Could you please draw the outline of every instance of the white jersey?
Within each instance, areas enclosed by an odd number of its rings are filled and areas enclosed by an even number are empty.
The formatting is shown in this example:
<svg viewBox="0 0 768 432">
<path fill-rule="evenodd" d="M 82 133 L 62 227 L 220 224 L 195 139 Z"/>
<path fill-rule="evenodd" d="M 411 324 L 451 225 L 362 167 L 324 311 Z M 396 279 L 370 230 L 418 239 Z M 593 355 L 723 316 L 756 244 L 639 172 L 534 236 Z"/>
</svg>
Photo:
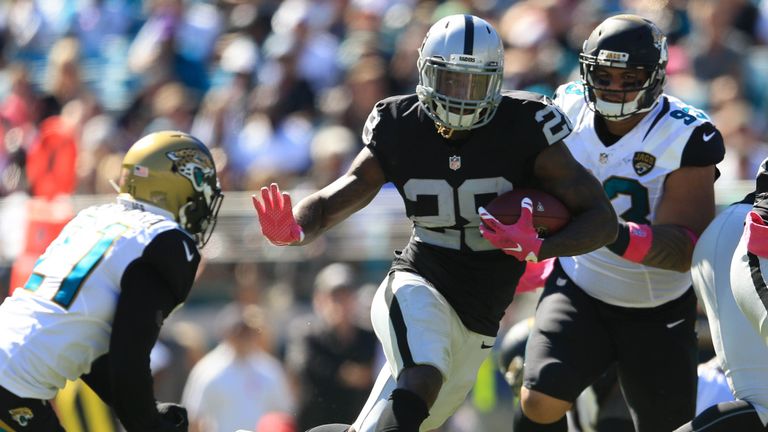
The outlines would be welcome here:
<svg viewBox="0 0 768 432">
<path fill-rule="evenodd" d="M 32 274 L 24 286 L 17 289 L 0 306 L 0 366 L 0 385 L 20 397 L 51 400 L 67 380 L 73 380 L 90 371 L 91 362 L 108 351 L 114 313 L 121 289 L 121 279 L 126 268 L 142 254 L 149 243 L 161 233 L 180 228 L 168 212 L 143 205 L 153 212 L 131 209 L 128 204 L 119 203 L 90 207 L 78 213 L 35 264 Z M 194 250 L 187 255 L 198 253 Z"/>
<path fill-rule="evenodd" d="M 600 181 L 620 218 L 640 224 L 653 224 L 657 207 L 662 197 L 665 180 L 669 174 L 682 166 L 687 147 L 695 145 L 697 151 L 708 152 L 709 140 L 722 144 L 721 137 L 704 113 L 671 96 L 662 95 L 654 108 L 628 133 L 610 146 L 606 146 L 599 138 L 594 126 L 595 113 L 586 105 L 583 85 L 577 81 L 558 87 L 554 101 L 570 118 L 574 126 L 573 133 L 564 140 L 574 157 Z M 690 272 L 679 272 L 650 267 L 628 261 L 604 247 L 583 255 L 559 258 L 564 270 L 575 283 L 591 296 L 609 304 L 625 307 L 654 307 L 680 297 L 691 285 Z M 685 155 L 694 159 L 692 165 L 712 165 L 720 160 L 714 155 L 710 163 L 703 157 Z"/>
</svg>

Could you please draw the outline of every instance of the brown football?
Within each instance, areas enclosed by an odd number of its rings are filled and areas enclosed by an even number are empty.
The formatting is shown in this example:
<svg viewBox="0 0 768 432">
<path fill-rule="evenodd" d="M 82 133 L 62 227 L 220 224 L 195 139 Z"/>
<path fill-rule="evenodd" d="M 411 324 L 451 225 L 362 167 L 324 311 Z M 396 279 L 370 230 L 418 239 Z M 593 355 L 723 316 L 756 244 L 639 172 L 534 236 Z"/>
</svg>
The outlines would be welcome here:
<svg viewBox="0 0 768 432">
<path fill-rule="evenodd" d="M 508 225 L 516 222 L 519 217 L 521 208 L 521 202 L 524 197 L 530 198 L 533 205 L 533 223 L 539 233 L 543 237 L 557 232 L 571 220 L 570 212 L 559 199 L 543 191 L 529 188 L 518 188 L 500 195 L 495 198 L 484 208 L 501 222 Z"/>
</svg>

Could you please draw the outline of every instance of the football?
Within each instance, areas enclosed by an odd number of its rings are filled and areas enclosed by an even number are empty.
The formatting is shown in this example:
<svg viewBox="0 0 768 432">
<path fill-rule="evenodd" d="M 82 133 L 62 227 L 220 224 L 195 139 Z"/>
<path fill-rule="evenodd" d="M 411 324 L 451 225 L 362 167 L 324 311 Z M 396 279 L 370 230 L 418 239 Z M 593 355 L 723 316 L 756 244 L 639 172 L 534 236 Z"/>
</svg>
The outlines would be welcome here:
<svg viewBox="0 0 768 432">
<path fill-rule="evenodd" d="M 557 232 L 571 220 L 570 212 L 559 199 L 543 191 L 529 188 L 519 188 L 502 194 L 493 199 L 485 208 L 488 212 L 505 225 L 514 224 L 519 217 L 521 208 L 521 200 L 525 197 L 529 197 L 533 205 L 533 223 L 540 236 L 544 237 Z"/>
</svg>

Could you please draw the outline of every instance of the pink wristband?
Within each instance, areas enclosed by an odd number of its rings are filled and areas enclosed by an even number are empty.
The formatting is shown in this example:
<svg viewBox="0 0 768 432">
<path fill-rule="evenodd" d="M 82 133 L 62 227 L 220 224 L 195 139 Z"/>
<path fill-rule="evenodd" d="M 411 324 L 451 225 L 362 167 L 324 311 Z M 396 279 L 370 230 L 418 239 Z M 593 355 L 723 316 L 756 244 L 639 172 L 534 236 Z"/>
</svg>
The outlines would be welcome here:
<svg viewBox="0 0 768 432">
<path fill-rule="evenodd" d="M 623 258 L 636 263 L 641 263 L 651 248 L 652 244 L 653 235 L 651 226 L 643 224 L 642 225 L 631 222 L 626 222 L 629 229 L 629 242 L 626 250 L 623 255 Z"/>
</svg>

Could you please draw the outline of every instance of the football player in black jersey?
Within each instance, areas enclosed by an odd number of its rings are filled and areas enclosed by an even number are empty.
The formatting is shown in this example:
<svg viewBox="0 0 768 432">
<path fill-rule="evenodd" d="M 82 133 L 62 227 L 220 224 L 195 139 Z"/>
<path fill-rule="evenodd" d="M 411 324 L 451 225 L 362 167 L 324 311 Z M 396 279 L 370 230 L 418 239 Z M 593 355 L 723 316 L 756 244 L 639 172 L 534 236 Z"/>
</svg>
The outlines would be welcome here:
<svg viewBox="0 0 768 432">
<path fill-rule="evenodd" d="M 183 132 L 165 131 L 147 135 L 132 146 L 123 159 L 117 202 L 89 207 L 79 212 L 38 259 L 28 280 L 0 305 L 0 428 L 4 432 L 41 432 L 64 431 L 49 402 L 66 383 L 80 377 L 111 407 L 126 430 L 140 432 L 185 432 L 188 427 L 186 411 L 180 404 L 155 402 L 149 358 L 164 319 L 185 300 L 193 283 L 200 259 L 198 248 L 205 244 L 213 230 L 222 196 L 213 159 L 205 144 Z"/>
<path fill-rule="evenodd" d="M 350 430 L 358 432 L 431 430 L 440 426 L 460 405 L 475 381 L 476 372 L 493 347 L 501 316 L 513 298 L 515 287 L 528 261 L 588 252 L 616 239 L 616 216 L 599 184 L 573 157 L 561 141 L 572 131 L 569 121 L 547 97 L 523 91 L 501 91 L 504 51 L 496 30 L 487 22 L 470 14 L 444 17 L 431 27 L 418 52 L 419 83 L 415 94 L 387 98 L 375 104 L 362 133 L 365 145 L 346 173 L 330 185 L 302 200 L 292 209 L 290 196 L 273 184 L 253 197 L 263 234 L 275 245 L 304 245 L 369 203 L 385 183 L 392 182 L 402 197 L 414 230 L 408 245 L 397 253 L 390 271 L 375 295 L 372 306 L 372 323 L 385 351 L 387 361 L 362 412 Z M 482 207 L 498 195 L 518 187 L 533 187 L 553 194 L 567 206 L 574 219 L 561 231 L 545 239 L 538 238 L 531 221 L 530 199 L 523 199 L 521 217 L 515 225 L 503 226 L 485 213 L 486 227 L 480 233 Z"/>
<path fill-rule="evenodd" d="M 626 14 L 610 17 L 597 26 L 585 42 L 580 57 L 581 81 L 559 86 L 554 101 L 574 123 L 574 132 L 564 140 L 572 155 L 600 181 L 620 220 L 619 234 L 615 242 L 586 254 L 558 258 L 538 303 L 534 326 L 527 344 L 521 401 L 524 417 L 518 432 L 567 431 L 565 415 L 581 392 L 608 369 L 617 364 L 618 377 L 638 432 L 670 431 L 695 414 L 697 372 L 696 297 L 691 287 L 690 265 L 694 244 L 715 215 L 714 186 L 717 164 L 724 156 L 723 137 L 705 113 L 663 92 L 668 55 L 666 37 L 652 22 L 639 16 Z"/>
</svg>

